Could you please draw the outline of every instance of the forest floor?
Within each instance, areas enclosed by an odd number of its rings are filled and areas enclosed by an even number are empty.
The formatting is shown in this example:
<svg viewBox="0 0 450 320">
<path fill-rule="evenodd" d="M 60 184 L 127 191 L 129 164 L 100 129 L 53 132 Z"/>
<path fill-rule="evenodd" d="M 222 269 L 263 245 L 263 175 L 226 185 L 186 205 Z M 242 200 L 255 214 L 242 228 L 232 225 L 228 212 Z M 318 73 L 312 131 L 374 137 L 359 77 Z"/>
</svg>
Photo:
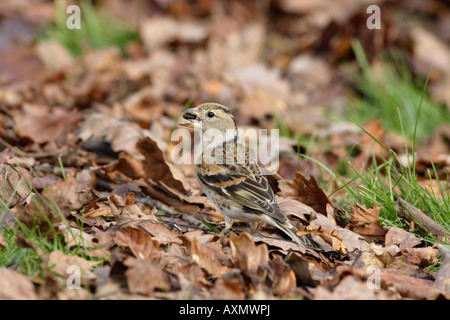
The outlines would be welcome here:
<svg viewBox="0 0 450 320">
<path fill-rule="evenodd" d="M 0 299 L 446 299 L 450 298 L 450 259 L 448 233 L 450 226 L 450 91 L 450 8 L 446 1 L 313 1 L 276 0 L 268 1 L 108 1 L 94 7 L 87 1 L 73 2 L 81 8 L 81 29 L 69 29 L 66 23 L 69 17 L 65 1 L 20 1 L 0 3 L 0 185 L 3 194 L 0 218 Z M 211 100 L 231 107 L 239 128 L 277 130 L 279 137 L 275 173 L 267 176 L 282 209 L 303 234 L 309 234 L 326 249 L 320 254 L 303 250 L 271 226 L 261 224 L 253 234 L 246 223 L 236 223 L 228 235 L 221 237 L 224 218 L 199 188 L 192 163 L 174 164 L 173 155 L 182 142 L 190 146 L 191 133 L 182 140 L 175 136 L 183 110 Z M 368 29 L 366 8 L 373 3 L 381 9 L 380 29 Z"/>
</svg>

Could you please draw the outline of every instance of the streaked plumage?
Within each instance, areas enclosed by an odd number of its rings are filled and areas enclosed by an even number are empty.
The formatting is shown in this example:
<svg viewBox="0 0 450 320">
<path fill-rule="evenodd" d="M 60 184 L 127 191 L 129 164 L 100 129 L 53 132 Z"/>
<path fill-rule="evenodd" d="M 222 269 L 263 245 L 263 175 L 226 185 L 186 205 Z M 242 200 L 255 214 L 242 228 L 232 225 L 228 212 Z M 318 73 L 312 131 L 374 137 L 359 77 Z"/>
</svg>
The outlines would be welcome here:
<svg viewBox="0 0 450 320">
<path fill-rule="evenodd" d="M 184 118 L 188 120 L 185 126 L 201 128 L 204 134 L 209 129 L 217 129 L 225 135 L 226 130 L 233 133 L 222 141 L 222 148 L 218 148 L 210 153 L 204 153 L 200 164 L 195 165 L 196 172 L 200 185 L 207 196 L 225 216 L 225 231 L 231 228 L 234 219 L 250 222 L 254 230 L 258 222 L 262 221 L 278 228 L 288 235 L 296 243 L 305 248 L 317 250 L 321 247 L 308 236 L 298 237 L 296 233 L 296 229 L 279 207 L 274 194 L 267 179 L 262 174 L 258 165 L 253 162 L 249 153 L 239 140 L 236 124 L 235 120 L 230 109 L 217 103 L 206 103 L 194 108 L 185 110 Z M 214 142 L 214 138 L 209 141 L 204 142 L 204 146 Z M 217 155 L 215 151 L 223 153 Z M 217 159 L 223 160 L 218 163 Z M 206 135 L 206 140 L 210 138 Z"/>
</svg>

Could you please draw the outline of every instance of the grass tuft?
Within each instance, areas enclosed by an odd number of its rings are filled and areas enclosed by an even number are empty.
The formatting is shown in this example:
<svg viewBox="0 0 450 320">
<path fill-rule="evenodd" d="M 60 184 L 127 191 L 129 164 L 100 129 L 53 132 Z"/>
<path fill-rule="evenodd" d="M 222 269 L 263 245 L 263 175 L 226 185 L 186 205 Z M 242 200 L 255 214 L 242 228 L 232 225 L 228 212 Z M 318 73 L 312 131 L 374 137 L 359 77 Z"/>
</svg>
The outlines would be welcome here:
<svg viewBox="0 0 450 320">
<path fill-rule="evenodd" d="M 351 161 L 347 161 L 346 176 L 342 177 L 322 163 L 308 156 L 303 156 L 313 161 L 332 175 L 341 185 L 341 189 L 345 188 L 347 192 L 345 197 L 335 200 L 346 207 L 355 203 L 364 204 L 368 207 L 375 205 L 382 208 L 379 219 L 382 225 L 398 227 L 408 229 L 407 225 L 399 219 L 396 208 L 396 202 L 399 197 L 421 210 L 431 218 L 447 230 L 450 230 L 450 184 L 449 171 L 444 182 L 439 177 L 435 165 L 431 162 L 433 170 L 427 178 L 433 184 L 433 175 L 438 188 L 439 194 L 423 185 L 417 174 L 415 165 L 416 161 L 415 151 L 416 141 L 422 122 L 427 120 L 421 115 L 425 112 L 426 90 L 430 74 L 429 74 L 422 91 L 421 95 L 416 101 L 420 101 L 416 111 L 411 131 L 406 131 L 402 109 L 397 107 L 398 125 L 405 141 L 405 150 L 408 160 L 406 165 L 401 162 L 397 154 L 391 149 L 384 145 L 361 126 L 358 126 L 388 153 L 388 158 L 378 155 L 382 161 L 376 161 L 374 153 L 365 163 L 362 170 L 354 167 Z M 430 234 L 416 234 L 431 244 L 437 241 L 436 237 Z M 410 134 L 413 139 L 412 150 L 408 149 L 406 142 Z"/>
<path fill-rule="evenodd" d="M 347 109 L 348 117 L 360 123 L 364 123 L 374 119 L 380 119 L 384 127 L 388 130 L 392 130 L 401 133 L 403 127 L 405 136 L 411 139 L 419 141 L 433 132 L 436 127 L 442 124 L 450 124 L 450 115 L 444 106 L 436 103 L 424 92 L 418 83 L 421 79 L 416 79 L 412 76 L 410 68 L 402 57 L 393 51 L 385 53 L 382 59 L 376 63 L 370 64 L 367 59 L 363 47 L 359 42 L 354 42 L 353 48 L 360 70 L 350 69 L 346 70 L 355 85 L 358 97 L 351 100 Z M 422 99 L 421 121 L 416 125 L 418 109 L 416 103 Z M 398 109 L 402 117 L 398 117 Z"/>
<path fill-rule="evenodd" d="M 92 258 L 90 253 L 95 247 L 86 247 L 82 236 L 83 222 L 76 218 L 74 222 L 69 222 L 62 213 L 56 202 L 46 190 L 45 186 L 29 165 L 28 168 L 32 173 L 34 178 L 41 184 L 42 193 L 33 187 L 32 191 L 34 195 L 31 201 L 35 202 L 37 209 L 36 216 L 40 216 L 44 218 L 49 226 L 48 231 L 43 233 L 37 222 L 37 218 L 31 226 L 25 225 L 9 207 L 8 202 L 2 197 L 1 201 L 0 224 L 0 231 L 7 246 L 0 246 L 0 267 L 4 267 L 11 268 L 32 278 L 40 278 L 42 281 L 44 277 L 44 267 L 47 262 L 43 257 L 52 251 L 59 250 L 68 255 L 77 255 L 89 260 L 99 260 Z M 52 212 L 56 214 L 73 238 L 78 240 L 75 248 L 71 247 L 65 241 L 64 236 L 61 231 L 56 229 L 49 217 L 48 212 Z M 75 223 L 79 231 L 79 237 L 73 233 L 71 227 Z M 4 222 L 7 215 L 15 220 L 13 225 Z M 49 201 L 41 195 L 45 191 L 49 198 Z M 27 181 L 30 186 L 32 181 Z M 16 166 L 19 166 L 16 160 Z"/>
<path fill-rule="evenodd" d="M 139 38 L 138 32 L 134 31 L 125 23 L 112 17 L 106 9 L 101 7 L 97 8 L 89 1 L 84 0 L 80 2 L 81 16 L 81 29 L 68 29 L 66 23 L 68 16 L 66 12 L 66 6 L 64 1 L 57 1 L 55 4 L 56 15 L 54 24 L 42 34 L 37 37 L 41 39 L 50 38 L 55 39 L 65 46 L 75 58 L 87 50 L 109 47 L 118 47 L 124 53 L 128 43 Z"/>
</svg>

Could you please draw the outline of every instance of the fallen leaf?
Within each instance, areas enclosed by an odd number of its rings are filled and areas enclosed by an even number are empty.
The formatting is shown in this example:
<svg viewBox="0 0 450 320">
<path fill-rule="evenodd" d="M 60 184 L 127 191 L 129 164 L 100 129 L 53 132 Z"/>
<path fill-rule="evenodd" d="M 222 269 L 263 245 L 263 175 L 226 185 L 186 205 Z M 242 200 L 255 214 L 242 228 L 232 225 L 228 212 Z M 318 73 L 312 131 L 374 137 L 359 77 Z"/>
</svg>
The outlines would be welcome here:
<svg viewBox="0 0 450 320">
<path fill-rule="evenodd" d="M 279 70 L 269 68 L 257 61 L 262 52 L 266 38 L 266 34 L 264 24 L 260 22 L 251 22 L 242 26 L 242 30 L 233 22 L 228 19 L 224 21 L 219 21 L 212 27 L 211 38 L 208 42 L 207 59 L 209 69 L 215 74 L 222 74 L 225 79 L 234 86 L 238 84 L 241 86 L 245 85 L 250 88 L 257 86 L 272 92 L 270 85 L 275 83 L 274 90 L 280 89 L 279 82 L 283 83 L 282 88 L 289 90 L 289 86 L 280 76 Z M 228 28 L 223 28 L 225 23 Z M 280 95 L 280 99 L 285 98 Z"/>
<path fill-rule="evenodd" d="M 263 244 L 256 246 L 250 234 L 244 232 L 239 235 L 232 233 L 230 235 L 230 243 L 231 255 L 233 259 L 235 266 L 242 270 L 245 274 L 249 275 L 253 275 L 257 273 L 258 267 L 262 264 L 266 264 L 269 262 L 268 249 L 267 245 Z"/>
<path fill-rule="evenodd" d="M 293 58 L 290 63 L 287 71 L 291 81 L 298 83 L 298 87 L 305 91 L 316 91 L 323 88 L 328 85 L 332 78 L 332 72 L 328 63 L 327 64 L 323 58 L 316 57 L 308 53 L 303 53 Z M 308 79 L 308 81 L 304 81 L 304 79 Z"/>
<path fill-rule="evenodd" d="M 135 202 L 134 193 L 130 193 L 125 200 L 121 197 L 119 195 L 113 194 L 108 197 L 108 203 L 117 221 L 118 228 L 124 228 L 130 224 L 140 220 L 149 219 L 153 221 L 156 220 L 154 216 L 147 215 L 137 206 Z"/>
<path fill-rule="evenodd" d="M 309 269 L 309 265 L 308 261 L 296 252 L 291 252 L 286 256 L 285 260 L 289 265 L 295 274 L 297 282 L 297 285 L 305 285 L 313 287 L 317 286 L 320 282 L 314 279 L 313 280 L 311 273 Z"/>
<path fill-rule="evenodd" d="M 157 183 L 161 181 L 166 185 L 179 191 L 180 192 L 185 194 L 190 187 L 185 185 L 182 179 L 183 175 L 176 166 L 166 161 L 163 153 L 156 142 L 147 137 L 138 141 L 136 148 L 140 153 L 144 155 L 145 159 L 143 162 L 144 175 L 142 176 L 145 180 L 149 179 Z"/>
<path fill-rule="evenodd" d="M 195 239 L 202 244 L 207 244 L 219 240 L 219 235 L 210 233 L 206 233 L 202 230 L 198 229 L 195 230 L 189 231 L 183 234 L 183 237 L 189 240 L 189 241 L 193 241 Z"/>
<path fill-rule="evenodd" d="M 300 219 L 302 222 L 306 223 L 310 220 L 305 217 L 305 214 L 309 216 L 313 216 L 316 212 L 312 208 L 308 206 L 303 203 L 291 198 L 287 198 L 277 197 L 276 196 L 279 207 L 283 213 L 284 213 L 288 216 L 294 216 Z"/>
<path fill-rule="evenodd" d="M 178 238 L 178 234 L 174 231 L 168 228 L 165 224 L 161 222 L 153 215 L 146 214 L 135 204 L 134 197 L 134 193 L 130 193 L 127 197 L 125 201 L 119 196 L 115 194 L 108 197 L 108 202 L 112 212 L 116 218 L 117 222 L 117 226 L 121 229 L 124 229 L 129 226 L 143 231 L 160 243 L 166 245 L 172 243 L 176 243 L 180 244 L 183 242 Z M 155 208 L 153 212 L 157 212 Z"/>
<path fill-rule="evenodd" d="M 63 70 L 69 68 L 73 62 L 73 59 L 66 47 L 60 42 L 55 39 L 50 38 L 37 43 L 36 50 L 38 56 L 43 63 L 47 69 L 56 70 Z"/>
<path fill-rule="evenodd" d="M 278 183 L 279 188 L 281 191 L 276 195 L 286 198 L 292 198 L 301 202 L 306 205 L 310 207 L 317 212 L 321 213 L 327 216 L 327 204 L 332 204 L 325 193 L 318 185 L 316 180 L 312 176 L 308 179 L 302 174 L 300 172 L 296 172 L 296 176 L 295 180 L 280 180 Z"/>
<path fill-rule="evenodd" d="M 190 188 L 184 180 L 184 176 L 180 170 L 174 165 L 166 161 L 164 155 L 157 142 L 150 138 L 146 137 L 137 141 L 136 147 L 136 151 L 144 157 L 142 161 L 126 153 L 120 153 L 118 161 L 104 168 L 110 174 L 114 174 L 114 172 L 118 172 L 127 176 L 133 179 L 137 179 L 141 178 L 147 181 L 151 181 L 156 184 L 163 183 L 167 186 L 185 195 Z"/>
<path fill-rule="evenodd" d="M 87 260 L 79 256 L 73 255 L 65 255 L 61 250 L 56 250 L 51 252 L 48 256 L 48 262 L 49 266 L 54 268 L 52 270 L 65 278 L 67 278 L 72 275 L 71 267 L 75 266 L 79 268 L 81 278 L 84 279 L 95 278 L 94 274 L 90 271 L 94 266 L 98 265 L 101 261 L 93 261 Z"/>
<path fill-rule="evenodd" d="M 342 255 L 346 255 L 348 252 L 340 236 L 336 230 L 327 227 L 322 225 L 311 225 L 306 227 L 306 232 L 298 231 L 297 234 L 300 235 L 315 233 L 319 235 L 323 240 Z"/>
<path fill-rule="evenodd" d="M 68 132 L 74 129 L 79 121 L 81 120 L 81 114 L 76 111 L 67 111 L 56 109 L 53 113 L 40 115 L 32 114 L 17 115 L 14 119 L 16 123 L 14 129 L 19 137 L 27 137 L 38 144 L 52 142 L 62 142 Z"/>
<path fill-rule="evenodd" d="M 355 277 L 351 275 L 345 275 L 334 288 L 327 288 L 323 286 L 318 287 L 314 293 L 314 300 L 389 300 L 397 298 L 394 293 L 380 290 L 374 290 L 369 288 L 366 283 Z"/>
<path fill-rule="evenodd" d="M 262 236 L 255 233 L 251 236 L 255 242 L 260 242 L 269 246 L 281 249 L 281 250 L 286 253 L 290 251 L 288 250 L 292 250 L 305 254 L 308 252 L 302 247 L 301 247 L 290 239 L 279 238 Z M 317 254 L 315 255 L 311 251 L 311 254 L 318 257 Z"/>
<path fill-rule="evenodd" d="M 293 290 L 296 286 L 297 281 L 295 271 L 291 270 L 290 265 L 285 262 L 279 255 L 277 257 L 269 261 L 269 265 L 271 269 L 271 272 L 269 272 L 269 278 L 271 279 L 273 288 L 273 294 L 277 295 L 290 296 Z"/>
<path fill-rule="evenodd" d="M 388 287 L 397 292 L 404 298 L 422 300 L 424 299 L 435 300 L 441 296 L 442 296 L 446 299 L 449 299 L 450 295 L 443 291 L 433 287 L 433 283 L 431 280 L 423 279 L 416 278 L 416 277 L 397 274 L 390 272 L 381 272 L 381 287 Z"/>
<path fill-rule="evenodd" d="M 64 238 L 65 244 L 71 248 L 78 247 L 83 247 L 90 248 L 97 245 L 94 241 L 95 237 L 91 234 L 89 234 L 82 230 L 78 228 L 70 227 L 64 224 L 58 224 L 58 231 L 61 231 Z"/>
<path fill-rule="evenodd" d="M 0 300 L 35 300 L 37 299 L 35 287 L 29 278 L 23 275 L 18 273 L 12 269 L 0 268 Z"/>
<path fill-rule="evenodd" d="M 416 26 L 411 32 L 414 44 L 414 53 L 418 60 L 423 63 L 422 68 L 423 73 L 427 74 L 430 70 L 429 66 L 431 65 L 439 71 L 450 72 L 450 50 L 449 45 L 432 33 L 423 28 Z"/>
<path fill-rule="evenodd" d="M 142 129 L 134 122 L 115 119 L 111 116 L 100 113 L 92 113 L 85 117 L 79 128 L 78 136 L 85 144 L 85 148 L 92 151 L 101 152 L 100 148 L 95 145 L 96 142 L 105 140 L 110 142 L 112 151 L 117 152 L 125 151 L 137 160 L 142 160 L 145 158 L 136 149 L 136 145 L 137 141 L 145 136 L 146 131 Z"/>
<path fill-rule="evenodd" d="M 245 281 L 241 272 L 239 269 L 233 269 L 225 273 L 214 283 L 214 286 L 211 290 L 212 295 L 213 299 L 218 300 L 242 300 L 246 298 L 246 288 Z"/>
<path fill-rule="evenodd" d="M 216 278 L 220 277 L 223 273 L 230 269 L 222 263 L 225 257 L 222 251 L 222 245 L 218 242 L 201 243 L 194 237 L 187 237 L 183 235 L 179 237 L 183 241 L 183 245 L 185 246 L 191 260 L 209 273 L 212 277 Z"/>
<path fill-rule="evenodd" d="M 333 21 L 342 22 L 348 21 L 350 16 L 352 15 L 360 9 L 361 3 L 356 3 L 343 0 L 334 2 L 330 4 L 327 0 L 322 0 L 311 2 L 307 1 L 285 0 L 277 2 L 280 9 L 291 14 L 301 15 L 304 16 L 308 24 L 309 28 L 323 28 L 331 22 Z"/>
<path fill-rule="evenodd" d="M 23 81 L 24 79 L 31 80 L 39 77 L 45 70 L 39 58 L 37 57 L 33 46 L 19 46 L 6 47 L 2 46 L 0 50 L 0 54 L 2 58 L 0 62 L 0 69 L 3 79 L 13 82 Z M 1 34 L 4 34 L 3 29 Z"/>
<path fill-rule="evenodd" d="M 193 261 L 189 261 L 189 256 L 184 256 L 175 263 L 180 262 L 178 263 L 183 264 L 177 269 L 173 270 L 173 261 L 166 267 L 177 274 L 183 291 L 183 286 L 182 282 L 187 281 L 190 287 L 188 290 L 192 293 L 193 288 L 201 290 L 207 290 L 211 289 L 212 284 L 210 280 L 211 279 L 207 271 L 199 266 L 198 264 Z M 173 256 L 169 258 L 173 260 Z"/>
<path fill-rule="evenodd" d="M 387 247 L 383 247 L 374 243 L 369 244 L 360 249 L 359 255 L 355 261 L 353 262 L 353 266 L 358 268 L 367 269 L 370 267 L 376 267 L 382 269 L 390 268 L 395 269 L 402 269 L 406 272 L 417 271 L 417 267 L 411 266 L 405 258 L 400 254 L 400 250 L 397 246 L 393 245 Z"/>
<path fill-rule="evenodd" d="M 317 214 L 315 219 L 310 221 L 310 227 L 315 226 L 322 226 L 335 231 L 338 236 L 341 240 L 345 247 L 349 252 L 353 252 L 356 250 L 360 250 L 365 247 L 369 243 L 363 237 L 356 233 L 352 231 L 338 226 L 331 222 L 326 216 L 321 214 Z"/>
<path fill-rule="evenodd" d="M 385 246 L 396 245 L 401 249 L 412 248 L 421 245 L 423 242 L 423 240 L 418 239 L 415 235 L 403 229 L 395 227 L 389 227 L 389 228 L 385 236 Z"/>
<path fill-rule="evenodd" d="M 2 190 L 2 199 L 9 208 L 11 208 L 17 205 L 21 205 L 25 203 L 27 199 L 31 192 L 32 176 L 28 171 L 22 168 L 18 168 L 8 163 L 0 163 L 0 190 Z"/>
<path fill-rule="evenodd" d="M 170 291 L 170 283 L 167 275 L 157 263 L 147 260 L 131 258 L 127 258 L 125 264 L 128 268 L 125 273 L 128 288 L 131 293 L 147 295 L 149 296 L 153 294 L 155 290 Z"/>
<path fill-rule="evenodd" d="M 383 228 L 378 220 L 379 214 L 382 207 L 377 207 L 367 208 L 361 205 L 357 205 L 352 207 L 351 211 L 350 228 L 354 231 L 362 236 L 368 240 L 384 240 L 386 232 Z"/>
<path fill-rule="evenodd" d="M 163 114 L 164 110 L 164 106 L 161 101 L 154 99 L 153 94 L 153 87 L 144 87 L 144 88 L 135 93 L 131 94 L 123 103 L 124 107 L 129 115 L 138 123 L 151 123 L 156 120 Z"/>
<path fill-rule="evenodd" d="M 33 224 L 37 222 L 43 233 L 50 229 L 49 222 L 54 226 L 65 220 L 70 214 L 72 210 L 79 210 L 84 205 L 79 199 L 77 191 L 77 183 L 75 177 L 71 175 L 67 175 L 66 180 L 62 179 L 51 185 L 48 184 L 40 196 L 35 195 L 29 205 L 25 207 L 17 207 L 17 215 L 20 221 L 29 227 L 33 226 Z"/>
<path fill-rule="evenodd" d="M 414 265 L 427 266 L 432 265 L 438 262 L 437 256 L 438 252 L 438 249 L 430 247 L 423 248 L 405 248 L 401 250 L 401 254 L 405 257 L 408 262 Z"/>
<path fill-rule="evenodd" d="M 140 30 L 143 41 L 149 50 L 153 50 L 176 40 L 187 43 L 196 43 L 205 39 L 207 35 L 207 29 L 200 23 L 192 21 L 178 21 L 172 18 L 166 17 L 152 17 L 152 19 L 147 19 L 141 23 Z"/>
<path fill-rule="evenodd" d="M 157 260 L 161 257 L 161 253 L 159 250 L 159 243 L 155 240 L 150 237 L 147 233 L 139 229 L 129 226 L 126 227 L 126 228 L 117 232 L 114 238 L 116 244 L 122 247 L 128 247 L 132 252 L 137 259 L 148 260 L 154 259 Z"/>
<path fill-rule="evenodd" d="M 85 211 L 84 216 L 85 218 L 92 219 L 107 216 L 111 216 L 112 214 L 111 208 L 106 204 L 102 202 L 97 202 L 96 204 Z"/>
<path fill-rule="evenodd" d="M 334 279 L 330 281 L 330 285 L 336 282 L 336 278 L 343 277 L 353 276 L 360 281 L 359 283 L 364 284 L 365 290 L 360 285 L 362 295 L 370 292 L 363 292 L 369 290 L 380 296 L 381 299 L 400 299 L 404 298 L 411 299 L 427 299 L 434 300 L 441 296 L 446 297 L 446 293 L 433 287 L 433 282 L 430 280 L 417 278 L 417 277 L 407 275 L 399 274 L 395 272 L 398 269 L 390 269 L 380 270 L 375 274 L 373 270 L 369 271 L 364 269 L 345 266 L 339 266 L 336 270 L 336 275 Z M 368 284 L 369 282 L 373 285 L 377 285 L 378 280 L 379 287 L 369 288 Z M 345 297 L 345 292 L 340 293 Z M 357 286 L 355 286 L 356 291 L 358 291 Z M 351 288 L 347 289 L 353 292 Z M 318 289 L 322 289 L 320 286 Z"/>
</svg>

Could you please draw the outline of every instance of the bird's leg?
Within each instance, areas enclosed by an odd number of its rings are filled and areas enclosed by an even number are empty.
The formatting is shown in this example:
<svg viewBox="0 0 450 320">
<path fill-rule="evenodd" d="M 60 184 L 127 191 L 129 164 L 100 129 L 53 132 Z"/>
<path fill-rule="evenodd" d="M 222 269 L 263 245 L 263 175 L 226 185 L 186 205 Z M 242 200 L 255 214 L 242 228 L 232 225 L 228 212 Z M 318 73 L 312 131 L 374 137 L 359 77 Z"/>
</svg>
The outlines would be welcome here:
<svg viewBox="0 0 450 320">
<path fill-rule="evenodd" d="M 259 221 L 255 221 L 257 222 L 251 222 L 250 224 L 251 230 L 250 228 L 250 233 L 252 234 L 256 231 L 259 224 Z"/>
<path fill-rule="evenodd" d="M 231 228 L 233 224 L 233 219 L 227 216 L 225 216 L 225 227 L 219 234 L 220 237 L 224 236 Z"/>
</svg>

